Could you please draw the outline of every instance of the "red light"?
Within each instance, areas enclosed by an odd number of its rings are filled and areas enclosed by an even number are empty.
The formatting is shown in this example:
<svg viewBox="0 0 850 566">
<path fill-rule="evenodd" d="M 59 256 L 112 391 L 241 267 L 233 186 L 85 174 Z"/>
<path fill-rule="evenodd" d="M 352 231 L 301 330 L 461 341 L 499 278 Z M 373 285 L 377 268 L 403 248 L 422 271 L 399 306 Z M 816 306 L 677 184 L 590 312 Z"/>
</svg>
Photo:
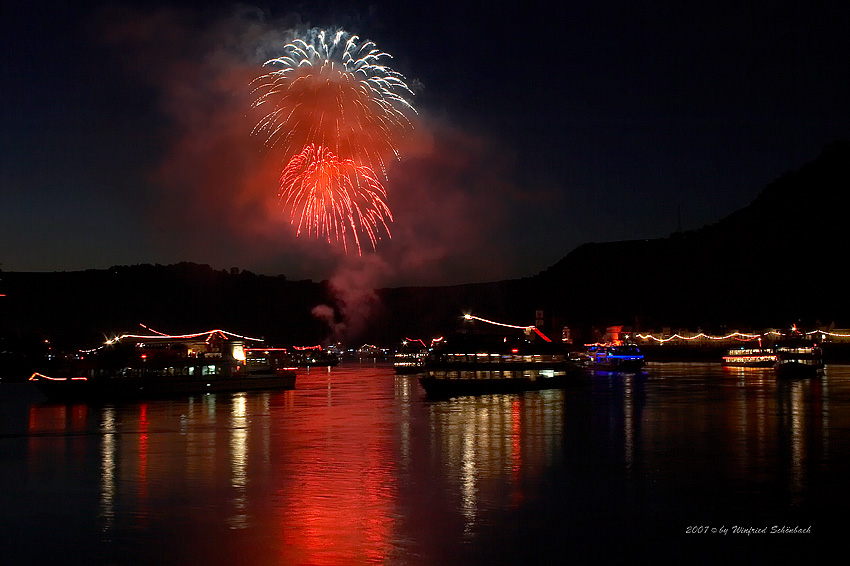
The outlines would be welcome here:
<svg viewBox="0 0 850 566">
<path fill-rule="evenodd" d="M 518 349 L 516 348 L 514 348 L 510 351 L 515 354 L 518 353 Z"/>
</svg>

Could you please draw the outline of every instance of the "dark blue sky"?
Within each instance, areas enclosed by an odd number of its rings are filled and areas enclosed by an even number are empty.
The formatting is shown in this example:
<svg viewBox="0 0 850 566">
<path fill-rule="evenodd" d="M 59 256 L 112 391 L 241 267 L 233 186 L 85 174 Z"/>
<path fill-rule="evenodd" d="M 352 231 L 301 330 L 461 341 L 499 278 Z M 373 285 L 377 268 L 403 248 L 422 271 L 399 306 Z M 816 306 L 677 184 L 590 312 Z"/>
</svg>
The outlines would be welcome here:
<svg viewBox="0 0 850 566">
<path fill-rule="evenodd" d="M 0 20 L 2 55 L 0 82 L 0 268 L 11 271 L 105 268 L 115 264 L 194 262 L 299 278 L 328 279 L 343 270 L 365 274 L 377 285 L 455 283 L 534 275 L 585 242 L 659 237 L 711 223 L 750 202 L 767 183 L 813 158 L 826 143 L 850 136 L 850 6 L 835 2 L 712 2 L 699 6 L 678 2 L 533 2 L 481 8 L 462 3 L 350 2 L 279 2 L 242 5 L 203 2 L 27 4 L 4 8 Z M 260 188 L 263 154 L 252 137 L 242 72 L 257 67 L 265 49 L 294 27 L 342 27 L 376 43 L 415 87 L 421 138 L 390 171 L 387 187 L 395 219 L 392 240 L 379 242 L 377 251 L 343 258 L 335 247 L 293 235 L 289 226 L 260 208 Z"/>
</svg>

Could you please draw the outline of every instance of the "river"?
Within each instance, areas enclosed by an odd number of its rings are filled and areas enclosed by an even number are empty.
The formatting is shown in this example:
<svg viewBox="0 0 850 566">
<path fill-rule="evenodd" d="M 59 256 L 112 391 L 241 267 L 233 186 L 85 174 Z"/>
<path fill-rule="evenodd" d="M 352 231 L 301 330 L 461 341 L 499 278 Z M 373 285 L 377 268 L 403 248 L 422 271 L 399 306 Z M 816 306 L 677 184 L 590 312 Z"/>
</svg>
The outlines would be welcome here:
<svg viewBox="0 0 850 566">
<path fill-rule="evenodd" d="M 50 404 L 29 384 L 0 382 L 0 564 L 405 565 L 619 563 L 634 561 L 705 563 L 749 558 L 756 563 L 798 555 L 809 560 L 844 547 L 844 516 L 850 496 L 850 366 L 828 366 L 822 379 L 777 382 L 769 372 L 724 370 L 719 364 L 648 364 L 645 375 L 590 374 L 563 390 L 427 400 L 415 376 L 395 376 L 391 364 L 352 361 L 336 367 L 300 371 L 295 390 L 188 397 L 106 405 Z"/>
</svg>

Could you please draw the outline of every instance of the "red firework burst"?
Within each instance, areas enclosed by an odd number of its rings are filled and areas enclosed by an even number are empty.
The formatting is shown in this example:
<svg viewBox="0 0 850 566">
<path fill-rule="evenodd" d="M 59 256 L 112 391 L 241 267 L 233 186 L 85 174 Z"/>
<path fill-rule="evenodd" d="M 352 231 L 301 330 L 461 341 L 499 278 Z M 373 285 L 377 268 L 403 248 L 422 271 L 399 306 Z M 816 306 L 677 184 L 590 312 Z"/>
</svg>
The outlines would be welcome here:
<svg viewBox="0 0 850 566">
<path fill-rule="evenodd" d="M 309 144 L 298 154 L 291 158 L 281 174 L 279 198 L 285 209 L 289 209 L 291 225 L 297 223 L 296 235 L 300 235 L 302 230 L 317 237 L 326 237 L 328 242 L 335 240 L 342 243 L 346 253 L 348 249 L 348 237 L 352 238 L 359 255 L 361 251 L 361 231 L 367 235 L 374 250 L 383 230 L 389 238 L 390 232 L 387 223 L 392 221 L 392 214 L 386 202 L 385 189 L 371 168 L 357 164 L 351 159 L 340 159 L 329 149 L 321 145 Z"/>
<path fill-rule="evenodd" d="M 398 143 L 413 127 L 410 117 L 416 112 L 408 99 L 413 95 L 402 76 L 383 63 L 390 55 L 378 50 L 371 41 L 363 42 L 343 31 L 311 30 L 304 39 L 297 39 L 284 47 L 284 54 L 265 63 L 272 70 L 256 79 L 254 107 L 268 111 L 257 124 L 253 133 L 265 136 L 267 144 L 282 149 L 287 166 L 281 174 L 280 199 L 290 211 L 290 223 L 298 225 L 297 234 L 302 230 L 342 242 L 347 253 L 350 236 L 360 253 L 361 232 L 367 234 L 374 250 L 381 231 L 390 236 L 387 222 L 392 220 L 381 179 L 387 181 L 387 160 L 399 157 Z"/>
</svg>

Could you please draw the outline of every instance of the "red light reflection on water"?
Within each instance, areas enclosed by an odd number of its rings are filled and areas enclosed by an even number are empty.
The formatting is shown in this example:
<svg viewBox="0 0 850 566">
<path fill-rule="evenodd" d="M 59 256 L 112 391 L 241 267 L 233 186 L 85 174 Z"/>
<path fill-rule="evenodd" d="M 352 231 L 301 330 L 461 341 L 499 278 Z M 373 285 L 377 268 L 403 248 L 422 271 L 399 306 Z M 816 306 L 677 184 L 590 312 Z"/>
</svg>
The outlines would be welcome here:
<svg viewBox="0 0 850 566">
<path fill-rule="evenodd" d="M 148 429 L 147 404 L 140 405 L 139 426 L 139 471 L 138 475 L 139 497 L 143 500 L 147 498 L 147 473 L 148 451 Z"/>
<path fill-rule="evenodd" d="M 522 430 L 521 413 L 522 405 L 519 398 L 513 398 L 511 406 L 511 436 L 512 458 L 511 465 L 513 485 L 512 496 L 513 504 L 517 505 L 523 500 L 523 491 L 518 487 L 520 484 L 520 477 L 522 466 Z"/>
<path fill-rule="evenodd" d="M 88 413 L 88 405 L 78 404 L 80 405 L 30 406 L 29 413 L 28 428 L 30 433 L 36 433 L 64 431 L 82 431 L 86 429 Z"/>
<path fill-rule="evenodd" d="M 142 563 L 156 552 L 210 564 L 297 564 L 324 565 L 404 562 L 406 557 L 440 553 L 443 543 L 468 544 L 490 520 L 533 496 L 533 480 L 548 468 L 557 454 L 563 427 L 563 394 L 556 391 L 524 396 L 500 395 L 460 398 L 438 403 L 422 403 L 415 379 L 398 381 L 390 368 L 357 367 L 300 373 L 297 390 L 194 397 L 86 407 L 33 405 L 29 414 L 31 481 L 51 481 L 58 465 L 73 487 L 70 499 L 82 499 L 97 515 L 97 526 L 112 540 L 128 541 L 118 551 L 116 563 Z M 95 502 L 79 495 L 74 480 L 99 487 Z"/>
<path fill-rule="evenodd" d="M 328 403 L 324 406 L 311 408 L 309 414 L 283 423 L 281 432 L 285 437 L 285 450 L 296 453 L 279 470 L 281 477 L 300 480 L 279 490 L 280 500 L 276 506 L 281 527 L 281 563 L 328 565 L 370 563 L 385 563 L 390 557 L 395 526 L 397 491 L 397 468 L 395 460 L 393 431 L 386 427 L 386 418 L 378 413 L 381 408 L 370 406 L 369 399 L 375 393 L 367 386 L 346 391 L 343 399 L 334 398 L 335 391 L 328 389 Z M 363 407 L 369 407 L 368 411 L 358 409 Z"/>
<path fill-rule="evenodd" d="M 88 418 L 88 406 L 81 404 L 73 405 L 31 405 L 28 414 L 28 448 L 30 471 L 34 478 L 51 475 L 58 468 L 66 466 L 76 469 L 85 458 L 86 452 L 86 435 L 76 434 L 86 430 Z"/>
</svg>

